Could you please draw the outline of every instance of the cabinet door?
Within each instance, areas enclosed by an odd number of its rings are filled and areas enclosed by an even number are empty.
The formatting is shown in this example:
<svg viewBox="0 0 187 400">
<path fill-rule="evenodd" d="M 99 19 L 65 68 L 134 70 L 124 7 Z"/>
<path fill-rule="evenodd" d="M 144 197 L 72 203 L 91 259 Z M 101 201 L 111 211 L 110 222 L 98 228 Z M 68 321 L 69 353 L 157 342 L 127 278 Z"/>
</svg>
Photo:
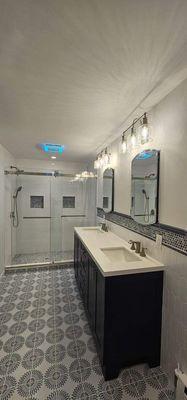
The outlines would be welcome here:
<svg viewBox="0 0 187 400">
<path fill-rule="evenodd" d="M 96 308 L 96 289 L 97 277 L 97 273 L 95 265 L 91 258 L 89 256 L 88 261 L 89 274 L 88 283 L 88 311 L 91 325 L 95 332 Z"/>
<path fill-rule="evenodd" d="M 96 308 L 95 331 L 100 348 L 104 347 L 103 346 L 104 336 L 105 311 L 105 279 L 101 274 L 99 270 L 97 268 L 97 280 L 96 299 Z M 108 327 L 109 330 L 112 327 Z"/>
<path fill-rule="evenodd" d="M 82 272 L 81 279 L 81 286 L 83 301 L 87 309 L 88 295 L 88 263 L 89 257 L 87 252 L 85 251 L 84 250 L 83 257 L 81 263 L 81 274 Z"/>
<path fill-rule="evenodd" d="M 78 266 L 79 250 L 79 240 L 76 234 L 74 236 L 74 262 L 75 276 L 77 279 L 78 271 Z"/>
</svg>

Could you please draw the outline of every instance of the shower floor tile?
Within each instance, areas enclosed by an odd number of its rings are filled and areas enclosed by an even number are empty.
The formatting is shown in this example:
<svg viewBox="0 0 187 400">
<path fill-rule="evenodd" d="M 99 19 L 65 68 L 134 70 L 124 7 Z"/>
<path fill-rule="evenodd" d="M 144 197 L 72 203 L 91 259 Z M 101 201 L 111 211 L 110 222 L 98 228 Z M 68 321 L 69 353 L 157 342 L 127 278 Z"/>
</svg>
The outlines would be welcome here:
<svg viewBox="0 0 187 400">
<path fill-rule="evenodd" d="M 119 378 L 105 383 L 102 373 L 99 360 L 82 302 L 80 298 L 74 276 L 74 270 L 67 265 L 66 268 L 60 267 L 49 268 L 10 273 L 0 277 L 0 400 L 17 400 L 21 399 L 44 400 L 143 400 L 174 400 L 174 395 L 167 376 L 160 368 L 150 369 L 144 364 L 125 369 L 120 372 Z"/>
<path fill-rule="evenodd" d="M 61 251 L 57 252 L 50 252 L 26 254 L 16 254 L 12 260 L 12 265 L 22 264 L 41 263 L 56 261 L 61 261 L 68 260 L 68 261 L 73 259 L 73 251 Z"/>
</svg>

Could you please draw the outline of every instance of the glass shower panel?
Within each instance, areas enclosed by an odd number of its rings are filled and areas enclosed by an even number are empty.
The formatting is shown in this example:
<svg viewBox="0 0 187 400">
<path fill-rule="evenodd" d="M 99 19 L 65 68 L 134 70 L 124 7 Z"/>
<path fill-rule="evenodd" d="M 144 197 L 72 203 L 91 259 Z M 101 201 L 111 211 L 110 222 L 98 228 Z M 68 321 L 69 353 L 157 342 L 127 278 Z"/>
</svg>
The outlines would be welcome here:
<svg viewBox="0 0 187 400">
<path fill-rule="evenodd" d="M 59 177 L 51 177 L 51 196 L 50 209 L 51 209 L 50 213 L 51 217 L 50 222 L 50 244 L 51 258 L 51 262 L 53 262 L 58 261 L 62 259 L 62 251 L 61 238 L 62 234 L 61 227 L 61 218 L 62 208 L 60 199 L 61 199 L 62 186 L 63 184 L 62 179 Z"/>
<path fill-rule="evenodd" d="M 88 224 L 87 217 L 86 192 L 86 181 L 75 181 L 73 177 L 52 177 L 51 180 L 51 254 L 53 262 L 68 260 L 73 260 L 73 254 L 74 228 L 76 226 L 84 226 Z"/>
<path fill-rule="evenodd" d="M 15 189 L 12 193 L 12 212 L 16 213 L 15 208 L 15 201 L 16 203 L 18 217 L 17 221 L 11 218 L 12 241 L 12 264 L 36 264 L 48 262 L 50 261 L 50 178 L 45 176 L 20 175 L 16 177 L 16 185 Z M 19 187 L 20 189 L 15 200 L 13 197 Z"/>
</svg>

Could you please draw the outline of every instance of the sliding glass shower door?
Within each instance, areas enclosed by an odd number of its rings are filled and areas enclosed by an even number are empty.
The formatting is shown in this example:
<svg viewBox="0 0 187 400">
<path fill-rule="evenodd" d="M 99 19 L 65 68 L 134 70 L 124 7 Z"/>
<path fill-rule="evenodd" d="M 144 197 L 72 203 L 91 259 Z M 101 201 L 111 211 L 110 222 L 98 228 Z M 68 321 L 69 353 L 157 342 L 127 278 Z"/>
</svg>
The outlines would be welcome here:
<svg viewBox="0 0 187 400">
<path fill-rule="evenodd" d="M 53 172 L 39 172 L 34 170 L 26 171 L 19 170 L 14 173 L 8 171 L 5 181 L 5 211 L 7 222 L 5 232 L 5 264 L 7 267 L 13 265 L 41 265 L 73 260 L 74 232 L 74 226 L 83 226 L 95 224 L 95 212 L 96 180 L 92 179 L 76 180 L 74 175 L 64 175 L 59 172 L 55 178 Z"/>
</svg>

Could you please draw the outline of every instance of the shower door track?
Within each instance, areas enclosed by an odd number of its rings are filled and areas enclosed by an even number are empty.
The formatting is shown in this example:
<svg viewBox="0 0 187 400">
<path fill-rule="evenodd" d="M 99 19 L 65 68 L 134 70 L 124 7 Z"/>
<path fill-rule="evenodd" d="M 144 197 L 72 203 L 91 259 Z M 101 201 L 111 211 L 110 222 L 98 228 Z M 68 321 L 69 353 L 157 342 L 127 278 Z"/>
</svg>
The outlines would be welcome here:
<svg viewBox="0 0 187 400">
<path fill-rule="evenodd" d="M 26 269 L 39 268 L 39 269 L 51 267 L 57 267 L 57 266 L 65 268 L 69 268 L 72 263 L 72 268 L 73 266 L 74 261 L 73 259 L 69 259 L 69 260 L 46 262 L 31 263 L 25 264 L 14 264 L 5 266 L 5 272 L 16 270 Z"/>
<path fill-rule="evenodd" d="M 64 173 L 57 171 L 52 172 L 48 172 L 30 171 L 31 172 L 27 171 L 20 170 L 16 171 L 11 171 L 5 170 L 4 173 L 6 175 L 17 175 L 35 176 L 39 176 L 56 177 L 67 177 L 74 178 L 75 176 L 75 174 L 70 174 Z"/>
</svg>

